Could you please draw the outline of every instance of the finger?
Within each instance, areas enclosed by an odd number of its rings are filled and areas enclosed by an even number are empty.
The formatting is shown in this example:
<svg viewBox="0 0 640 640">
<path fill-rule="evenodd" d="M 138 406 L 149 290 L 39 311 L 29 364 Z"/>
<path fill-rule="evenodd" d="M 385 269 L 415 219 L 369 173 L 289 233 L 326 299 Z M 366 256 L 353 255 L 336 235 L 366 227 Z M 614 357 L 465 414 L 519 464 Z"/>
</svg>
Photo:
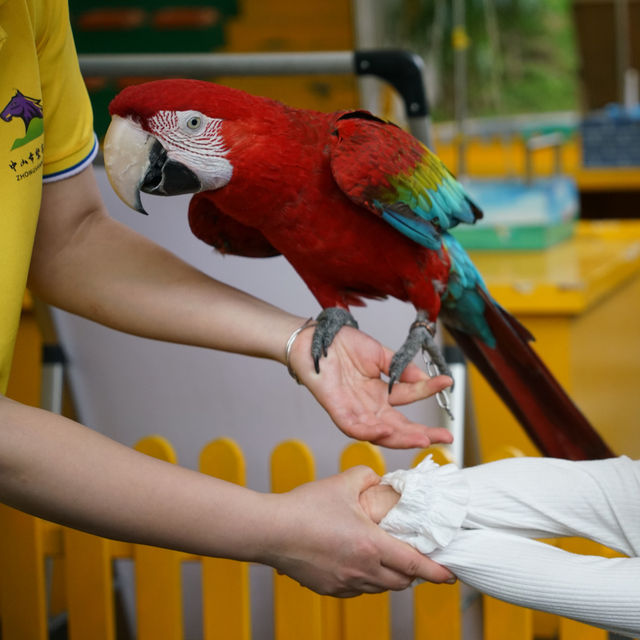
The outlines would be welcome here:
<svg viewBox="0 0 640 640">
<path fill-rule="evenodd" d="M 367 489 L 380 483 L 380 476 L 369 467 L 362 465 L 357 465 L 344 471 L 341 475 L 345 477 L 350 487 L 355 490 L 358 496 Z"/>
<path fill-rule="evenodd" d="M 380 593 L 386 591 L 387 589 L 368 583 L 364 583 L 359 585 L 357 590 L 347 590 L 331 594 L 334 597 L 345 599 L 349 598 L 356 597 L 365 593 L 372 594 L 376 593 Z"/>
<path fill-rule="evenodd" d="M 352 597 L 362 593 L 378 593 L 390 590 L 397 591 L 403 590 L 410 587 L 415 577 L 405 575 L 381 565 L 379 565 L 374 575 L 370 575 L 357 580 L 338 593 L 338 597 Z"/>
<path fill-rule="evenodd" d="M 422 382 L 432 379 L 423 369 L 414 362 L 410 362 L 402 372 L 400 377 L 400 381 L 410 383 Z M 382 359 L 379 363 L 380 370 L 387 375 L 389 375 L 389 371 L 394 354 L 394 352 L 387 347 L 383 347 L 382 354 Z M 449 384 L 452 384 L 451 379 Z"/>
<path fill-rule="evenodd" d="M 427 380 L 431 377 L 421 368 L 412 361 L 404 370 L 401 375 L 400 380 L 406 382 L 418 382 L 423 380 Z"/>
<path fill-rule="evenodd" d="M 395 429 L 390 435 L 381 438 L 373 442 L 377 445 L 393 449 L 426 448 L 434 444 L 449 444 L 454 441 L 451 433 L 448 429 L 441 427 L 428 427 L 415 423 L 409 423 Z"/>
<path fill-rule="evenodd" d="M 405 405 L 416 401 L 422 399 L 430 397 L 443 390 L 451 386 L 453 382 L 449 376 L 444 375 L 440 375 L 433 378 L 422 379 L 415 382 L 403 381 L 404 375 L 400 382 L 393 385 L 392 391 L 389 397 L 389 403 L 393 406 Z"/>
<path fill-rule="evenodd" d="M 381 567 L 378 575 L 374 579 L 370 578 L 367 582 L 358 582 L 353 590 L 347 590 L 339 594 L 339 597 L 348 598 L 364 593 L 372 594 L 385 592 L 390 590 L 395 591 L 401 591 L 412 585 L 412 580 L 405 576 Z"/>
<path fill-rule="evenodd" d="M 397 591 L 403 590 L 411 586 L 415 579 L 415 576 L 404 574 L 381 564 L 379 564 L 374 573 L 360 579 L 347 587 L 348 590 L 356 590 L 361 593 L 377 593 L 390 590 Z"/>
<path fill-rule="evenodd" d="M 453 434 L 447 428 L 441 427 L 427 427 L 427 434 L 432 444 L 451 444 L 454 439 Z"/>
<path fill-rule="evenodd" d="M 389 428 L 388 432 L 377 438 L 366 438 L 372 443 L 389 448 L 399 449 L 418 448 L 426 448 L 434 444 L 449 444 L 454 440 L 450 431 L 443 427 L 430 427 L 408 420 L 406 416 L 395 410 L 389 410 L 382 417 L 385 421 L 385 425 Z M 361 426 L 362 430 L 366 429 L 366 425 Z"/>
<path fill-rule="evenodd" d="M 374 444 L 387 448 L 395 449 L 427 448 L 433 443 L 429 435 L 429 428 L 415 423 L 407 423 L 395 428 L 392 433 L 375 441 Z"/>
<path fill-rule="evenodd" d="M 371 586 L 384 590 L 400 591 L 406 589 L 411 586 L 415 579 L 415 576 L 409 575 L 396 571 L 385 566 L 381 565 L 380 571 L 376 582 Z"/>
<path fill-rule="evenodd" d="M 456 578 L 446 567 L 438 564 L 426 556 L 420 553 L 407 544 L 394 539 L 389 534 L 385 534 L 384 541 L 380 546 L 381 556 L 383 566 L 391 570 L 413 579 L 417 578 L 436 583 L 450 583 L 455 582 Z"/>
<path fill-rule="evenodd" d="M 449 442 L 451 437 L 445 428 L 430 428 L 420 424 L 411 422 L 401 413 L 392 410 L 381 417 L 386 421 L 374 424 L 362 422 L 357 422 L 346 427 L 342 427 L 342 431 L 351 438 L 390 448 L 403 449 L 428 447 L 432 442 Z M 435 439 L 432 441 L 429 435 L 430 431 L 434 432 Z"/>
<path fill-rule="evenodd" d="M 344 434 L 356 440 L 372 442 L 377 443 L 393 434 L 394 428 L 390 425 L 386 423 L 380 422 L 367 423 L 363 422 L 353 422 L 348 425 L 344 425 L 340 427 Z"/>
</svg>

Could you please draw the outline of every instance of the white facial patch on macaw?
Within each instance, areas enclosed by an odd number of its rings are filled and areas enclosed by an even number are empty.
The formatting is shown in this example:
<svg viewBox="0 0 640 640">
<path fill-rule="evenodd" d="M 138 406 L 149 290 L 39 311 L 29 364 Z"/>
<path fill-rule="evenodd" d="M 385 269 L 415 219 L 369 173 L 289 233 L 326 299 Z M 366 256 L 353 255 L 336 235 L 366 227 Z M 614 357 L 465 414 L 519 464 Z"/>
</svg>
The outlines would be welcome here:
<svg viewBox="0 0 640 640">
<path fill-rule="evenodd" d="M 162 144 L 167 153 L 167 157 L 186 166 L 198 176 L 202 184 L 202 191 L 216 189 L 226 185 L 232 177 L 233 167 L 226 157 L 229 151 L 222 138 L 222 128 L 223 120 L 209 117 L 197 111 L 159 111 L 148 120 L 148 127 Z"/>
</svg>

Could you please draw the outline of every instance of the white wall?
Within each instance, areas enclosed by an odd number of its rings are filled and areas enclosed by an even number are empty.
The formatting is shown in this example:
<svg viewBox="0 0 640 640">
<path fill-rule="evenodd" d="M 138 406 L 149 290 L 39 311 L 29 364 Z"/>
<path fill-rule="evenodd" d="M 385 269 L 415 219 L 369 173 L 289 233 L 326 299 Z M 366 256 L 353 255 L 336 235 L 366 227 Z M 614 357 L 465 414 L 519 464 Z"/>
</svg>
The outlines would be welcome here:
<svg viewBox="0 0 640 640">
<path fill-rule="evenodd" d="M 55 316 L 61 340 L 70 358 L 70 373 L 80 417 L 84 423 L 130 446 L 146 434 L 162 434 L 174 444 L 181 465 L 196 468 L 199 451 L 209 440 L 226 435 L 237 440 L 247 459 L 247 484 L 257 490 L 268 491 L 268 468 L 270 451 L 284 439 L 299 438 L 308 444 L 315 457 L 318 478 L 336 473 L 340 451 L 349 443 L 303 386 L 296 385 L 283 366 L 276 363 L 201 349 L 161 343 L 125 335 L 57 310 Z M 213 277 L 303 316 L 316 316 L 320 308 L 301 280 L 282 257 L 259 260 L 220 256 L 190 234 L 186 216 L 188 197 L 162 198 L 146 196 L 145 206 L 150 215 L 142 216 L 122 205 L 110 189 L 103 169 L 97 168 L 98 180 L 112 216 L 164 246 Z M 392 348 L 400 346 L 414 317 L 414 309 L 393 299 L 353 310 L 361 328 Z M 258 567 L 252 593 L 254 617 L 265 622 L 254 630 L 256 639 L 271 638 L 270 609 L 270 573 Z M 403 409 L 413 420 L 432 425 L 438 424 L 439 414 L 432 399 Z M 389 470 L 410 464 L 415 452 L 384 451 Z M 400 618 L 406 619 L 406 596 L 395 599 L 404 611 Z M 404 624 L 393 637 L 409 637 Z M 187 602 L 187 617 L 192 613 Z"/>
</svg>

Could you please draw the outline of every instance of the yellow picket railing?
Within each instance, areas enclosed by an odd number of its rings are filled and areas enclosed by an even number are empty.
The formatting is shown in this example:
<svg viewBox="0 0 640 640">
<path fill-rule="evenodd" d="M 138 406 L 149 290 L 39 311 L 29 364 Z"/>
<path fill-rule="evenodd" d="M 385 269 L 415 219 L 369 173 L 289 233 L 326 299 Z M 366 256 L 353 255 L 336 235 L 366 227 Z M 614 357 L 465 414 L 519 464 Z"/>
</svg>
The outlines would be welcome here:
<svg viewBox="0 0 640 640">
<path fill-rule="evenodd" d="M 414 637 L 432 640 L 462 640 L 462 622 L 461 587 L 459 583 L 445 587 L 429 583 L 424 583 L 414 588 Z M 414 466 L 418 464 L 431 452 L 436 463 L 444 465 L 452 462 L 452 458 L 446 449 L 438 447 L 434 447 L 421 453 L 414 459 Z"/>
<path fill-rule="evenodd" d="M 197 556 L 145 546 L 112 541 L 56 525 L 0 505 L 0 620 L 3 640 L 47 640 L 49 617 L 62 612 L 67 615 L 69 640 L 116 640 L 113 562 L 124 557 L 134 561 L 135 575 L 136 639 L 141 640 L 181 640 L 184 636 L 181 572 L 183 562 L 200 562 L 202 567 L 203 639 L 248 640 L 252 636 L 249 594 L 249 569 L 246 563 Z M 355 640 L 365 637 L 372 640 L 391 640 L 391 602 L 389 594 L 366 595 L 346 600 L 319 596 L 289 578 L 274 572 L 274 636 L 276 640 Z M 535 637 L 556 637 L 562 640 L 605 640 L 606 632 L 561 618 L 539 614 L 483 595 L 483 633 L 485 640 L 531 640 Z M 414 638 L 430 640 L 459 640 L 463 637 L 461 585 L 441 586 L 426 583 L 413 588 Z M 314 459 L 306 444 L 295 440 L 282 443 L 271 454 L 271 490 L 285 492 L 314 479 Z M 230 439 L 222 438 L 207 445 L 200 454 L 199 471 L 241 485 L 245 483 L 244 459 L 240 448 Z M 354 443 L 345 449 L 339 463 L 343 470 L 362 463 L 384 474 L 384 461 L 379 449 L 367 443 Z M 141 440 L 135 449 L 174 464 L 177 458 L 169 442 L 157 435 Z M 433 448 L 418 455 L 415 465 L 429 452 L 440 465 L 450 461 L 445 449 Z M 573 540 L 560 543 L 575 552 L 583 551 L 586 542 Z M 519 455 L 517 450 L 504 448 L 493 458 Z"/>
<path fill-rule="evenodd" d="M 523 640 L 534 640 L 534 614 L 532 610 L 521 607 L 484 595 L 483 600 L 483 636 L 485 640 L 509 640 L 516 638 Z M 518 457 L 523 455 L 516 447 L 506 446 L 493 452 L 485 462 L 511 457 Z"/>
</svg>

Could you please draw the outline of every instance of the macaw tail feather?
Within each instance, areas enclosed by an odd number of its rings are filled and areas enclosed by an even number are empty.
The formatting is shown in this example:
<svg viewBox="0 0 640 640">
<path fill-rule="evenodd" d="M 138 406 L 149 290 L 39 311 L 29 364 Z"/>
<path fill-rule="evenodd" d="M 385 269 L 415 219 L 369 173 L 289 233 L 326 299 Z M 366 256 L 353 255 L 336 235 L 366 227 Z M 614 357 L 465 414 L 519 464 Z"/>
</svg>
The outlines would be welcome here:
<svg viewBox="0 0 640 640">
<path fill-rule="evenodd" d="M 495 348 L 489 347 L 480 339 L 451 326 L 445 321 L 445 325 L 467 357 L 476 366 L 523 427 L 535 445 L 546 456 L 578 460 L 607 458 L 615 456 L 595 429 L 574 403 L 529 344 L 532 339 L 531 334 L 512 316 L 486 296 L 485 318 L 496 340 Z"/>
</svg>

